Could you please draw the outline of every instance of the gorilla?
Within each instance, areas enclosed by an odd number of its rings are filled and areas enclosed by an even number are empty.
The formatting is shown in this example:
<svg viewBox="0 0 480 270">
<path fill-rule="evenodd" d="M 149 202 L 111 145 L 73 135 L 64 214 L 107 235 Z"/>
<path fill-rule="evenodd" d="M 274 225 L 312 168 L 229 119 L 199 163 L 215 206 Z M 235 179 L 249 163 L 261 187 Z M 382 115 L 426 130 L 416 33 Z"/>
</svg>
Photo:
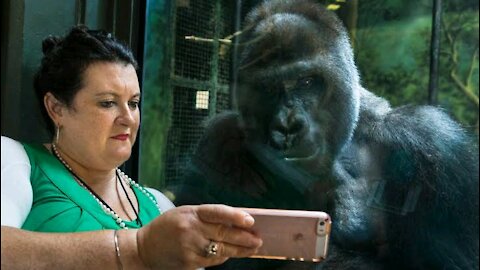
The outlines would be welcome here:
<svg viewBox="0 0 480 270">
<path fill-rule="evenodd" d="M 330 213 L 333 223 L 328 257 L 320 263 L 313 263 L 254 259 L 232 259 L 215 269 L 479 269 L 479 246 L 478 147 L 475 140 L 442 110 L 432 106 L 403 106 L 393 109 L 388 102 L 362 87 L 346 30 L 335 14 L 309 0 L 264 1 L 247 15 L 241 39 L 241 60 L 238 69 L 238 83 L 235 94 L 235 110 L 216 116 L 207 123 L 205 132 L 191 156 L 191 162 L 176 193 L 176 204 L 222 203 L 234 206 L 270 208 L 317 210 Z"/>
</svg>

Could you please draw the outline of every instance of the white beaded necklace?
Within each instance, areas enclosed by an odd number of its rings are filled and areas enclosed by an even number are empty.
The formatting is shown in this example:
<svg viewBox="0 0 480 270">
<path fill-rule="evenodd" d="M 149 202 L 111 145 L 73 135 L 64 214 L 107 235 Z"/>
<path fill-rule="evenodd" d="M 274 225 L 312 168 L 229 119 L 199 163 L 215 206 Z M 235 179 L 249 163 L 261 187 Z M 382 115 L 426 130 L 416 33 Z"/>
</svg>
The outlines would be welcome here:
<svg viewBox="0 0 480 270">
<path fill-rule="evenodd" d="M 123 229 L 128 229 L 128 228 L 122 218 L 112 209 L 107 205 L 99 198 L 81 181 L 75 177 L 75 174 L 72 169 L 69 165 L 61 156 L 58 151 L 55 143 L 52 143 L 52 148 L 55 155 L 67 169 L 74 177 L 74 178 L 83 188 L 87 190 L 100 206 L 105 213 L 113 218 L 118 225 Z M 133 180 L 127 175 L 118 168 L 116 168 L 116 171 L 120 177 L 120 181 L 125 181 L 131 187 L 135 186 L 139 190 L 152 201 L 161 214 L 161 209 L 154 197 L 144 188 L 137 183 Z"/>
</svg>

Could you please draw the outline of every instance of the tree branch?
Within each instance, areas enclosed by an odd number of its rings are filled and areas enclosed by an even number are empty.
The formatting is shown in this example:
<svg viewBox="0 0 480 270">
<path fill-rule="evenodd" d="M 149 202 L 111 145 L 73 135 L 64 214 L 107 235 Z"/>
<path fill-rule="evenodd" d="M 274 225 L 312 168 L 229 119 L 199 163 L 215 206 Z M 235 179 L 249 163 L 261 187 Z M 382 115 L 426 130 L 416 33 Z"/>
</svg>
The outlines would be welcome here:
<svg viewBox="0 0 480 270">
<path fill-rule="evenodd" d="M 452 70 L 450 74 L 450 76 L 453 80 L 455 84 L 466 96 L 478 109 L 479 106 L 479 98 L 473 92 L 471 88 L 466 85 L 460 80 L 458 76 L 454 70 Z"/>
<path fill-rule="evenodd" d="M 457 88 L 478 108 L 479 106 L 479 98 L 473 91 L 473 86 L 471 82 L 472 76 L 475 66 L 476 60 L 478 56 L 478 46 L 473 54 L 472 58 L 465 82 L 462 81 L 457 73 L 458 65 L 458 60 L 457 39 L 458 33 L 451 27 L 453 23 L 449 24 L 448 25 L 446 21 L 442 20 L 442 23 L 444 27 L 445 35 L 449 45 L 450 51 L 450 58 L 452 62 L 452 67 L 450 72 L 450 76 L 454 83 Z M 460 17 L 456 19 L 462 19 Z"/>
<path fill-rule="evenodd" d="M 472 61 L 471 61 L 468 73 L 467 80 L 466 78 L 467 85 L 470 89 L 471 87 L 473 72 L 475 68 L 475 64 L 478 57 L 478 47 L 477 47 L 474 52 L 472 57 Z"/>
</svg>

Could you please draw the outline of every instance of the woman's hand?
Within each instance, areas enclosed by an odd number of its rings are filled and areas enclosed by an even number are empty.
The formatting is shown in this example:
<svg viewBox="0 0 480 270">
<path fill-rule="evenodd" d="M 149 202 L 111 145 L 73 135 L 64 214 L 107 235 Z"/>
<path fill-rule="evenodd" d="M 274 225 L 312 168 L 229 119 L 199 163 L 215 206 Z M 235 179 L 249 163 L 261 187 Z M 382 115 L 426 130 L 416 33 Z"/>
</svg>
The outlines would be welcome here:
<svg viewBox="0 0 480 270">
<path fill-rule="evenodd" d="M 262 245 L 261 239 L 246 230 L 253 225 L 254 220 L 248 213 L 229 206 L 213 205 L 183 206 L 171 209 L 160 216 L 144 227 L 138 230 L 137 235 L 138 252 L 143 263 L 152 269 L 193 269 L 215 265 L 223 263 L 230 257 L 247 257 L 256 253 L 257 249 Z M 208 256 L 206 249 L 212 241 L 218 243 L 218 250 L 216 255 Z"/>
</svg>

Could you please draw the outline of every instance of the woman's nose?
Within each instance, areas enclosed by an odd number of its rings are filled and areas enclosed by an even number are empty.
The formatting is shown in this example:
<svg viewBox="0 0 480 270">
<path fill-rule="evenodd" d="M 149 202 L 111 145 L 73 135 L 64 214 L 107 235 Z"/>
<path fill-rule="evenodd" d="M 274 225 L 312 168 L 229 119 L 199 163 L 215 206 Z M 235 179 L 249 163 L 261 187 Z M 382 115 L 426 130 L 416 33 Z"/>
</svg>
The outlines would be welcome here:
<svg viewBox="0 0 480 270">
<path fill-rule="evenodd" d="M 130 125 L 135 123 L 136 122 L 136 118 L 135 114 L 137 113 L 137 109 L 134 109 L 134 110 L 127 104 L 121 108 L 119 116 L 117 118 L 120 124 L 126 125 Z"/>
</svg>

